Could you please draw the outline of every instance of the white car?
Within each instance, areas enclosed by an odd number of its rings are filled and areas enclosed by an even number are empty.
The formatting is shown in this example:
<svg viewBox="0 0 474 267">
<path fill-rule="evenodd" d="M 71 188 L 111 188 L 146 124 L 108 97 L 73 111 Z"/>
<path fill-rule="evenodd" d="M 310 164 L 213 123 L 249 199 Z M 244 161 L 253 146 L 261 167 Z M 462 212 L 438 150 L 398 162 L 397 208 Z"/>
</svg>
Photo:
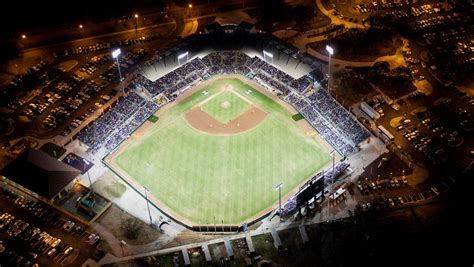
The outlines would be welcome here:
<svg viewBox="0 0 474 267">
<path fill-rule="evenodd" d="M 72 247 L 68 247 L 64 252 L 64 255 L 67 255 L 72 252 L 73 248 Z"/>
<path fill-rule="evenodd" d="M 92 234 L 88 236 L 88 242 L 92 245 L 93 245 L 99 241 L 100 237 L 101 236 L 94 234 Z"/>
</svg>

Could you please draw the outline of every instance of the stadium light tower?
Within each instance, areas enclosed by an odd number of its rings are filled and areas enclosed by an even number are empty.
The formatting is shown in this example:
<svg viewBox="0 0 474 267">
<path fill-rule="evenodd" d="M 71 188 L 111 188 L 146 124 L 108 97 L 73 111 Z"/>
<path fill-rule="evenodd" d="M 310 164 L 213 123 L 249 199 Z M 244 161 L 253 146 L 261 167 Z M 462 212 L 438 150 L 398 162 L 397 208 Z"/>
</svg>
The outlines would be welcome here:
<svg viewBox="0 0 474 267">
<path fill-rule="evenodd" d="M 283 182 L 281 182 L 274 187 L 275 191 L 278 190 L 279 192 L 279 213 L 280 221 L 282 221 L 281 205 L 281 189 L 283 186 Z"/>
<path fill-rule="evenodd" d="M 150 210 L 148 197 L 147 194 L 150 191 L 144 186 L 143 186 L 145 193 L 145 195 L 147 206 L 150 222 L 151 227 L 153 224 L 152 218 Z"/>
<path fill-rule="evenodd" d="M 335 156 L 336 150 L 334 149 L 329 153 L 332 154 L 332 170 L 331 179 L 331 183 L 330 187 L 328 191 L 329 194 L 328 199 L 328 218 L 329 220 L 330 212 L 330 194 L 333 184 L 334 180 L 334 176 L 335 172 L 334 173 L 335 163 Z"/>
<path fill-rule="evenodd" d="M 264 61 L 267 57 L 271 58 L 271 62 L 273 65 L 273 54 L 264 50 L 263 51 Z"/>
<path fill-rule="evenodd" d="M 121 72 L 119 60 L 119 56 L 121 53 L 121 49 L 119 48 L 112 52 L 112 57 L 116 59 L 116 61 L 118 69 L 120 79 L 120 83 L 122 88 L 122 92 L 125 97 L 125 92 L 123 82 L 123 78 Z"/>
<path fill-rule="evenodd" d="M 189 53 L 188 51 L 179 55 L 178 56 L 178 65 L 180 65 L 180 60 L 184 58 L 186 58 L 186 61 L 190 60 L 189 59 Z"/>
<path fill-rule="evenodd" d="M 331 71 L 330 73 L 331 69 L 331 58 L 334 53 L 334 49 L 331 46 L 327 45 L 326 46 L 326 51 L 327 51 L 329 55 L 328 70 L 328 92 L 330 92 L 330 83 Z"/>
</svg>

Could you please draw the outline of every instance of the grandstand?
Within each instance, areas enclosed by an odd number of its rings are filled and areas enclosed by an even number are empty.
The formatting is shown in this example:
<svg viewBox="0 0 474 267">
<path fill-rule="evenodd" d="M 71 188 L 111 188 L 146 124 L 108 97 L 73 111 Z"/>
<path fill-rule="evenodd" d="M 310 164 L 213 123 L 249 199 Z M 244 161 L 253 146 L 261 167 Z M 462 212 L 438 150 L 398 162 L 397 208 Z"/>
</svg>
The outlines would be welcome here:
<svg viewBox="0 0 474 267">
<path fill-rule="evenodd" d="M 200 82 L 218 74 L 240 74 L 257 82 L 297 109 L 327 141 L 342 154 L 346 156 L 357 151 L 357 146 L 370 136 L 369 132 L 354 119 L 351 114 L 328 94 L 322 81 L 321 63 L 305 54 L 300 54 L 297 50 L 278 40 L 265 34 L 245 32 L 237 26 L 232 33 L 227 27 L 225 33 L 217 31 L 206 35 L 187 39 L 180 44 L 172 47 L 146 63 L 139 73 L 135 73 L 131 88 L 146 90 L 152 98 L 164 98 L 168 102 L 174 101 L 176 97 Z M 110 152 L 149 116 L 159 108 L 153 101 L 145 100 L 133 92 L 127 97 L 79 135 L 79 139 L 88 146 L 93 153 L 99 152 L 103 156 Z M 273 55 L 273 59 L 263 55 L 263 51 Z M 181 55 L 187 55 L 181 59 L 177 59 Z"/>
</svg>

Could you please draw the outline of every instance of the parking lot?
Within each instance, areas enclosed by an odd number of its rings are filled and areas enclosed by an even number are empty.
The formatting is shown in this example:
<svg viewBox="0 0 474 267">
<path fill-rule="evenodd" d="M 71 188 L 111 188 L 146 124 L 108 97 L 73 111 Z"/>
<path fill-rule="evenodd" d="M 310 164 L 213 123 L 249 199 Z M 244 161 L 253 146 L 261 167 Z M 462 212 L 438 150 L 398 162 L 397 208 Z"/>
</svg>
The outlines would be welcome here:
<svg viewBox="0 0 474 267">
<path fill-rule="evenodd" d="M 97 256 L 96 246 L 101 238 L 86 231 L 86 226 L 63 214 L 43 203 L 27 196 L 9 187 L 9 189 L 2 187 L 0 191 L 0 239 L 5 250 L 0 253 L 0 261 L 7 266 L 61 266 L 61 264 L 70 264 L 76 262 L 84 262 L 87 258 L 91 258 Z"/>
</svg>

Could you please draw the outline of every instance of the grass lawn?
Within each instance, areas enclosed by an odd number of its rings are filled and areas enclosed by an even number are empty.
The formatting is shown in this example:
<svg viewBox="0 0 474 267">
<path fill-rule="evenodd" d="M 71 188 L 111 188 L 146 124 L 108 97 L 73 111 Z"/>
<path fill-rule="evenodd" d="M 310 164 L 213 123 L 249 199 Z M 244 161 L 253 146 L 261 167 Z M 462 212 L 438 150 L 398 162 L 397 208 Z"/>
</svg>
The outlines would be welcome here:
<svg viewBox="0 0 474 267">
<path fill-rule="evenodd" d="M 122 195 L 126 190 L 126 186 L 120 182 L 118 181 L 116 181 L 112 184 L 106 185 L 104 188 L 108 195 L 112 197 L 117 198 L 121 197 Z"/>
<path fill-rule="evenodd" d="M 53 143 L 47 142 L 49 143 L 44 144 L 40 149 L 42 151 L 57 159 L 61 157 L 66 151 L 67 150 Z"/>
<path fill-rule="evenodd" d="M 294 121 L 298 121 L 305 118 L 304 117 L 301 113 L 298 113 L 294 115 L 293 114 L 292 118 Z"/>
<path fill-rule="evenodd" d="M 156 123 L 159 119 L 157 116 L 151 115 L 147 120 L 153 123 Z"/>
<path fill-rule="evenodd" d="M 241 114 L 250 106 L 249 103 L 244 100 L 232 91 L 225 91 L 212 98 L 208 101 L 202 105 L 203 110 L 221 122 L 226 123 Z"/>
<path fill-rule="evenodd" d="M 331 157 L 315 140 L 308 137 L 303 130 L 296 125 L 288 111 L 271 99 L 237 79 L 222 79 L 216 81 L 177 104 L 162 115 L 153 128 L 140 139 L 132 143 L 113 159 L 115 163 L 137 181 L 147 187 L 155 197 L 177 214 L 194 223 L 213 224 L 214 217 L 218 223 L 238 224 L 259 213 L 277 203 L 279 194 L 273 190 L 274 186 L 280 182 L 285 183 L 281 194 L 286 194 L 295 188 L 330 161 Z M 186 111 L 223 90 L 230 83 L 238 93 L 267 112 L 267 117 L 255 128 L 237 135 L 219 136 L 203 133 L 189 126 L 182 115 Z M 222 93 L 212 99 L 221 95 L 232 98 Z"/>
</svg>

